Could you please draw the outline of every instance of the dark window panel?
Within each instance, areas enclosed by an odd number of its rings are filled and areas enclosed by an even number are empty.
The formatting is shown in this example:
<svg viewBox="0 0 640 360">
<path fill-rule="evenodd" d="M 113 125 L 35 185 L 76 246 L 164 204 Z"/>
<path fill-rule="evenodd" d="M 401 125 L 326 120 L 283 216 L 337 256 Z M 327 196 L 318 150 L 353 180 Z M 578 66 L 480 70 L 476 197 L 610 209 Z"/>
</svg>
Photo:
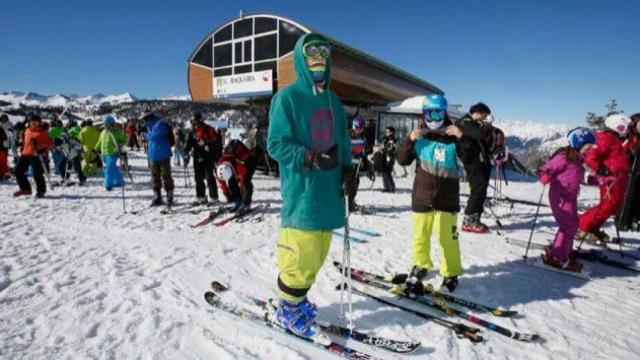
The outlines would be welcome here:
<svg viewBox="0 0 640 360">
<path fill-rule="evenodd" d="M 255 34 L 263 33 L 266 32 L 276 30 L 277 26 L 277 19 L 274 18 L 258 17 L 256 18 L 255 19 Z"/>
<path fill-rule="evenodd" d="M 234 39 L 240 38 L 241 37 L 248 36 L 253 34 L 253 18 L 249 18 L 244 20 L 236 21 L 234 24 Z"/>
<path fill-rule="evenodd" d="M 209 38 L 194 57 L 192 61 L 197 64 L 211 68 L 213 67 L 212 62 L 212 42 L 211 38 Z"/>
<path fill-rule="evenodd" d="M 239 74 L 252 72 L 252 65 L 244 65 L 242 66 L 238 66 L 234 67 L 234 74 Z"/>
<path fill-rule="evenodd" d="M 272 69 L 272 72 L 273 78 L 277 78 L 277 62 L 275 61 L 268 61 L 270 62 L 256 63 L 254 66 L 254 70 L 255 72 Z"/>
<path fill-rule="evenodd" d="M 242 42 L 238 42 L 236 43 L 235 44 L 235 63 L 242 63 Z"/>
<path fill-rule="evenodd" d="M 279 36 L 279 52 L 278 56 L 282 56 L 292 51 L 293 51 L 296 41 L 304 34 L 303 30 L 290 23 L 284 21 L 280 21 Z"/>
<path fill-rule="evenodd" d="M 266 60 L 276 58 L 277 56 L 277 38 L 276 34 L 272 34 L 274 35 L 269 35 L 255 38 L 254 43 L 254 61 Z"/>
<path fill-rule="evenodd" d="M 232 64 L 232 51 L 231 44 L 227 44 L 214 47 L 214 66 L 219 67 L 228 66 Z"/>
<path fill-rule="evenodd" d="M 214 77 L 232 75 L 232 68 L 230 67 L 227 68 L 219 69 L 214 70 Z"/>
<path fill-rule="evenodd" d="M 230 23 L 229 25 L 218 31 L 214 36 L 214 41 L 217 43 L 225 41 L 231 40 L 232 32 L 232 26 Z"/>
<path fill-rule="evenodd" d="M 252 42 L 251 40 L 247 40 L 245 41 L 244 42 L 244 62 L 248 62 L 252 61 Z"/>
</svg>

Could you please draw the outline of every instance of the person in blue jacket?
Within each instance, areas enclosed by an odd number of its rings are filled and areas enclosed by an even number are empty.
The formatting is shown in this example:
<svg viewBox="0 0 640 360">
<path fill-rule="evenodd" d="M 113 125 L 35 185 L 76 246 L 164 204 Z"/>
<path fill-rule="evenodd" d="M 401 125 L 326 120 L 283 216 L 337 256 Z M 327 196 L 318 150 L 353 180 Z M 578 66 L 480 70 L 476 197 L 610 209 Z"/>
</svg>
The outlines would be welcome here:
<svg viewBox="0 0 640 360">
<path fill-rule="evenodd" d="M 174 144 L 174 138 L 171 126 L 153 113 L 149 112 L 141 117 L 142 121 L 146 122 L 147 132 L 146 137 L 148 144 L 148 150 L 147 154 L 151 169 L 154 197 L 151 205 L 156 206 L 163 205 L 161 190 L 163 183 L 166 193 L 167 206 L 173 205 L 174 199 L 173 200 L 174 183 L 171 173 L 171 161 L 172 153 L 171 149 Z"/>
</svg>

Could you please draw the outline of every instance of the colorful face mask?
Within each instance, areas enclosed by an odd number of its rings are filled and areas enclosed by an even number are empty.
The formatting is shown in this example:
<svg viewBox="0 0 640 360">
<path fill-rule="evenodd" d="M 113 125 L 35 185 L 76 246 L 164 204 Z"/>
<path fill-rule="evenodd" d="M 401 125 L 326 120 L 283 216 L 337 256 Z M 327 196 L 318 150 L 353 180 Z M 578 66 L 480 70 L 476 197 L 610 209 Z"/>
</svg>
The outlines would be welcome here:
<svg viewBox="0 0 640 360">
<path fill-rule="evenodd" d="M 323 41 L 315 40 L 309 42 L 303 46 L 303 55 L 309 70 L 310 71 L 315 83 L 319 83 L 325 80 L 326 76 L 326 70 L 327 60 L 330 56 L 331 46 Z"/>
</svg>

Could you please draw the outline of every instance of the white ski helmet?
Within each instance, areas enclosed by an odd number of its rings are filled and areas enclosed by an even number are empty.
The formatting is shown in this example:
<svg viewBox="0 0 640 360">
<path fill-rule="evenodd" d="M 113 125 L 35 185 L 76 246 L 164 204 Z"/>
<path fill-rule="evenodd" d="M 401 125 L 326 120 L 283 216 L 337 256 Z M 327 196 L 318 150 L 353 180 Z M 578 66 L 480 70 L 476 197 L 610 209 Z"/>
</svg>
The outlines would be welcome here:
<svg viewBox="0 0 640 360">
<path fill-rule="evenodd" d="M 609 129 L 613 130 L 621 136 L 626 136 L 630 125 L 632 124 L 632 120 L 627 116 L 623 114 L 615 114 L 608 116 L 605 120 L 605 126 Z"/>
<path fill-rule="evenodd" d="M 225 161 L 218 165 L 216 169 L 216 176 L 221 180 L 225 182 L 227 182 L 233 177 L 234 173 L 233 167 L 230 163 Z"/>
</svg>

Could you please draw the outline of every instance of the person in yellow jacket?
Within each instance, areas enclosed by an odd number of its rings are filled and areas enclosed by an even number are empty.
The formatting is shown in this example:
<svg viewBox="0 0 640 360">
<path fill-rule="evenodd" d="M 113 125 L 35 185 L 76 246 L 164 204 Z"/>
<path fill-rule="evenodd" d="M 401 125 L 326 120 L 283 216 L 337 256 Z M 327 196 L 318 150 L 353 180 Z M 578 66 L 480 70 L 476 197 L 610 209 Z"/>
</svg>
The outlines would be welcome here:
<svg viewBox="0 0 640 360">
<path fill-rule="evenodd" d="M 115 119 L 111 116 L 107 116 L 105 120 L 105 128 L 100 134 L 99 139 L 94 148 L 102 154 L 104 165 L 104 185 L 107 191 L 111 191 L 115 187 L 120 187 L 124 186 L 124 181 L 121 173 L 117 166 L 117 162 L 120 157 L 122 147 L 127 143 L 127 138 L 120 130 L 115 127 Z"/>
<path fill-rule="evenodd" d="M 87 120 L 84 124 L 78 135 L 78 138 L 82 144 L 83 148 L 82 147 L 83 152 L 82 169 L 85 175 L 95 175 L 97 172 L 97 164 L 99 160 L 99 157 L 95 150 L 95 147 L 99 139 L 100 133 L 93 124 L 92 120 Z"/>
</svg>

